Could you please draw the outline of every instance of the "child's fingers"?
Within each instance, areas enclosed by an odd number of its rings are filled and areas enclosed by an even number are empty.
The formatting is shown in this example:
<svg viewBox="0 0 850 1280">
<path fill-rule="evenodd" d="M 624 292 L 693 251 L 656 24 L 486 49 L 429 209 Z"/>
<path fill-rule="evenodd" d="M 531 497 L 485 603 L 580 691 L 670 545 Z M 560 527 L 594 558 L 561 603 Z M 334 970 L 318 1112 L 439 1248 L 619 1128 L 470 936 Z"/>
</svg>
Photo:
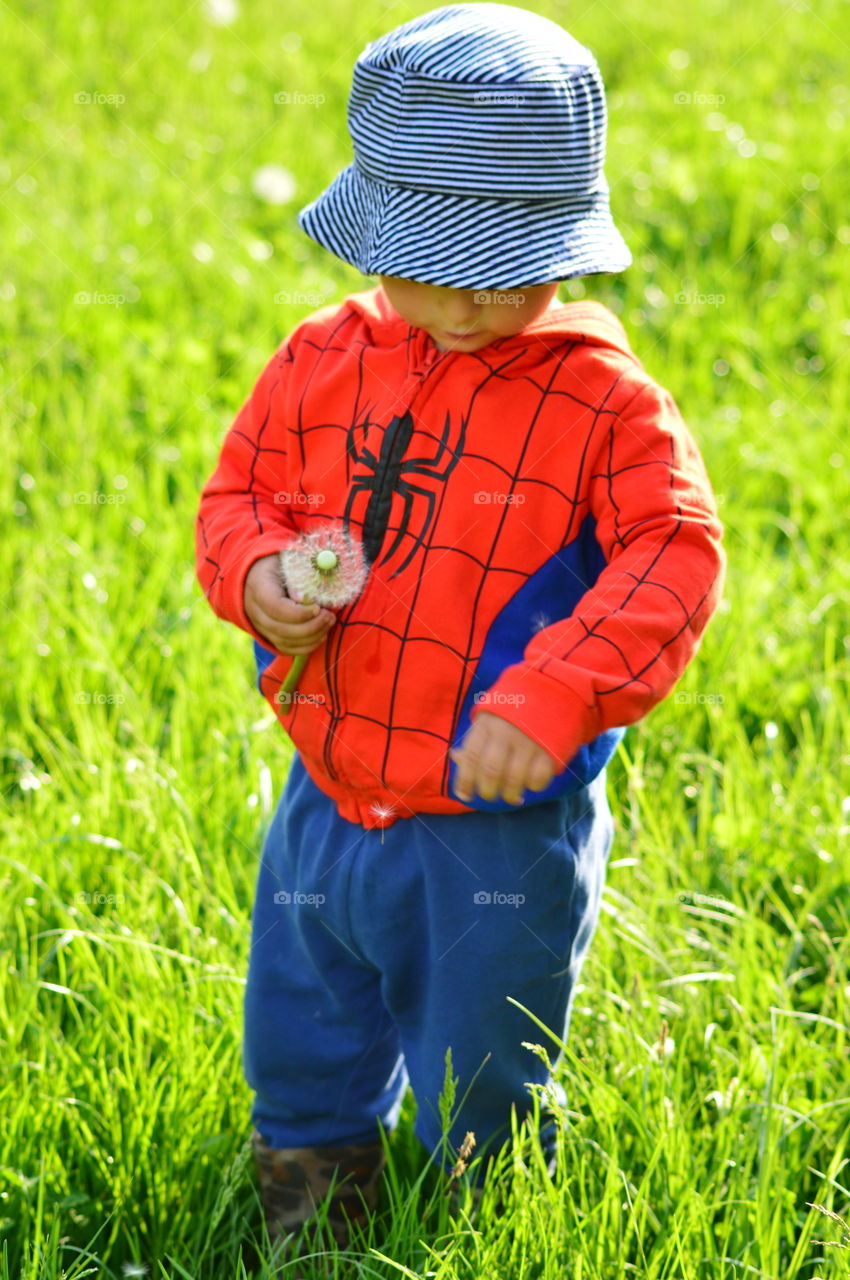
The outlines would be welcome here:
<svg viewBox="0 0 850 1280">
<path fill-rule="evenodd" d="M 508 754 L 503 766 L 500 790 L 502 798 L 508 803 L 515 805 L 523 804 L 524 791 L 528 785 L 529 767 L 526 753 L 512 749 Z"/>
<path fill-rule="evenodd" d="M 554 763 L 549 754 L 540 750 L 532 759 L 527 771 L 527 779 L 525 785 L 528 790 L 538 791 L 545 789 L 551 781 L 554 774 Z"/>
<path fill-rule="evenodd" d="M 470 802 L 473 796 L 475 771 L 467 751 L 462 749 L 452 749 L 449 754 L 456 765 L 456 773 L 453 785 L 454 792 L 458 799 L 465 803 Z"/>
<path fill-rule="evenodd" d="M 309 635 L 313 631 L 318 631 L 323 625 L 327 625 L 335 616 L 330 610 L 324 609 L 315 603 L 301 604 L 274 589 L 264 589 L 251 592 L 248 598 L 252 606 L 259 610 L 277 626 L 295 628 L 293 634 Z"/>
<path fill-rule="evenodd" d="M 457 767 L 454 790 L 459 799 L 468 804 L 476 793 L 484 800 L 493 799 L 497 793 L 506 752 L 504 743 L 497 735 L 493 734 L 486 722 L 474 724 L 468 731 L 460 749 L 451 750 L 450 755 Z"/>
<path fill-rule="evenodd" d="M 302 622 L 282 622 L 256 603 L 248 613 L 254 627 L 281 651 L 290 654 L 309 653 L 323 642 L 335 621 L 334 614 L 325 611 Z"/>
<path fill-rule="evenodd" d="M 486 761 L 463 752 L 452 756 L 458 767 L 454 784 L 454 791 L 458 798 L 467 803 L 477 794 L 484 800 L 491 801 L 501 797 L 509 804 L 520 805 L 523 801 L 522 768 L 514 764 L 512 755 L 505 761 L 494 756 Z"/>
<path fill-rule="evenodd" d="M 252 565 L 246 577 L 243 595 L 245 612 L 253 627 L 279 652 L 290 655 L 308 654 L 322 643 L 336 620 L 332 612 L 313 604 L 305 605 L 289 598 L 282 583 L 276 555 L 269 555 L 258 560 Z"/>
<path fill-rule="evenodd" d="M 471 733 L 471 741 L 464 745 L 464 758 L 461 768 L 461 781 L 465 788 L 465 795 L 471 796 L 477 793 L 483 800 L 492 800 L 498 795 L 502 780 L 502 773 L 506 755 L 505 745 L 497 738 L 479 731 Z"/>
<path fill-rule="evenodd" d="M 532 748 L 528 751 L 519 750 L 515 747 L 500 750 L 497 742 L 492 741 L 479 750 L 470 752 L 466 747 L 451 750 L 450 755 L 456 766 L 456 775 L 453 789 L 458 798 L 467 803 L 477 793 L 482 799 L 491 800 L 501 797 L 507 803 L 517 806 L 523 804 L 525 790 L 540 791 L 550 784 L 554 773 L 554 765 L 548 753 Z"/>
<path fill-rule="evenodd" d="M 482 799 L 492 801 L 501 793 L 505 780 L 505 771 L 510 755 L 509 751 L 501 740 L 490 738 L 484 746 L 479 757 L 474 785 Z"/>
<path fill-rule="evenodd" d="M 264 591 L 255 595 L 256 603 L 275 621 L 281 624 L 302 626 L 316 619 L 332 617 L 331 612 L 313 603 L 301 604 L 284 595 Z"/>
</svg>

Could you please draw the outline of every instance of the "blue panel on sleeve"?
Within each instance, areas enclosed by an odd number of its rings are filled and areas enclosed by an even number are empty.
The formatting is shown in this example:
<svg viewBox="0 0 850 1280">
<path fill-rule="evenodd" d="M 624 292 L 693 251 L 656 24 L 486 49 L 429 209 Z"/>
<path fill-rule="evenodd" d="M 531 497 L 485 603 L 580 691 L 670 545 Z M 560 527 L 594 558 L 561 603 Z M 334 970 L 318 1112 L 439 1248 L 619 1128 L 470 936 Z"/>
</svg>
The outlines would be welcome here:
<svg viewBox="0 0 850 1280">
<path fill-rule="evenodd" d="M 471 711 L 476 701 L 493 686 L 506 668 L 522 661 L 526 646 L 536 632 L 556 621 L 569 617 L 580 600 L 593 585 L 606 564 L 602 549 L 595 537 L 595 520 L 588 513 L 575 539 L 548 560 L 526 581 L 493 621 L 459 716 L 453 747 L 458 747 L 471 726 Z M 605 767 L 625 734 L 625 727 L 615 727 L 605 731 L 580 748 L 561 773 L 557 774 L 545 790 L 525 792 L 525 804 L 547 801 L 582 788 Z M 486 801 L 475 795 L 469 803 L 471 808 L 487 811 L 511 810 L 517 808 L 503 800 Z M 457 767 L 450 759 L 449 788 L 453 796 Z"/>
</svg>

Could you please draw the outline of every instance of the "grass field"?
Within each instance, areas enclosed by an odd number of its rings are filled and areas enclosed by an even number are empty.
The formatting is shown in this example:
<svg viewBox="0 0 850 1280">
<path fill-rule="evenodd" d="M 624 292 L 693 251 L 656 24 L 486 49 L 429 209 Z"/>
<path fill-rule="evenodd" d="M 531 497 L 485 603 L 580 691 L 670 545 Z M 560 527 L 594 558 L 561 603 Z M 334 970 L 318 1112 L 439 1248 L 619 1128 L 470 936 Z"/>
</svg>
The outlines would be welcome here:
<svg viewBox="0 0 850 1280">
<path fill-rule="evenodd" d="M 353 59 L 367 41 L 429 7 L 418 3 L 226 6 L 18 1 L 0 6 L 4 143 L 0 156 L 0 313 L 3 379 L 2 901 L 0 1279 L 142 1275 L 197 1280 L 265 1274 L 248 1141 L 250 1097 L 240 1069 L 241 1004 L 258 849 L 287 772 L 291 746 L 255 689 L 250 637 L 215 618 L 195 581 L 193 537 L 198 498 L 226 430 L 274 348 L 306 313 L 370 283 L 305 238 L 294 216 L 351 159 L 344 110 Z M 453 1214 L 412 1134 L 413 1101 L 406 1102 L 380 1213 L 348 1259 L 330 1258 L 338 1276 L 721 1280 L 850 1277 L 850 876 L 850 721 L 849 382 L 850 60 L 846 2 L 696 0 L 693 8 L 594 1 L 526 6 L 558 20 L 597 53 L 609 91 L 608 173 L 614 213 L 636 260 L 626 273 L 562 284 L 561 298 L 596 297 L 618 312 L 644 365 L 679 401 L 721 499 L 729 564 L 726 597 L 678 691 L 628 733 L 608 772 L 617 829 L 601 923 L 582 976 L 562 1075 L 570 1097 L 565 1179 L 550 1187 L 526 1145 L 504 1167 L 505 1213 Z M 292 199 L 275 205 L 254 191 L 256 171 L 273 163 L 293 175 Z M 529 1022 L 529 1039 L 556 1053 L 552 1039 Z"/>
</svg>

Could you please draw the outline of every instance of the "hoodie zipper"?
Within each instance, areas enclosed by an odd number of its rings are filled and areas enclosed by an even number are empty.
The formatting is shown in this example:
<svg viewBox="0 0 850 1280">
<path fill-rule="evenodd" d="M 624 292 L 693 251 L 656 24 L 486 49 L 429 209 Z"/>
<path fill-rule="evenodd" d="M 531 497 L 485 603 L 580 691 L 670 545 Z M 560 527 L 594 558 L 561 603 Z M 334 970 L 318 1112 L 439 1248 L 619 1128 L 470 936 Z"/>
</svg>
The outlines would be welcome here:
<svg viewBox="0 0 850 1280">
<path fill-rule="evenodd" d="M 439 350 L 423 329 L 413 348 L 413 360 L 404 383 L 391 406 L 391 412 L 398 418 L 403 411 L 409 412 L 420 397 L 422 390 L 429 375 L 437 365 L 444 363 L 442 357 L 450 357 L 456 353 L 449 350 Z M 337 767 L 332 758 L 332 747 L 326 744 L 324 750 L 324 763 L 331 779 L 343 785 L 350 785 L 348 778 Z M 335 627 L 329 641 L 328 657 L 335 663 L 339 662 L 345 624 Z M 334 724 L 337 712 L 333 709 L 333 701 L 329 686 L 326 693 L 327 706 L 331 708 Z M 379 481 L 383 485 L 386 467 Z"/>
<path fill-rule="evenodd" d="M 454 351 L 438 349 L 425 330 L 421 330 L 412 345 L 412 359 L 405 382 L 399 390 L 392 405 L 392 412 L 398 412 L 399 406 L 410 407 L 417 396 L 421 385 L 435 367 L 454 355 Z"/>
<path fill-rule="evenodd" d="M 393 421 L 386 427 L 381 449 L 381 463 L 376 473 L 376 493 L 383 493 L 388 471 L 401 465 L 408 449 L 413 429 L 411 414 L 414 406 L 421 398 L 429 375 L 441 361 L 441 357 L 452 353 L 440 350 L 428 340 L 428 336 L 423 330 L 421 337 L 413 354 L 414 358 L 404 383 L 398 392 L 392 405 Z M 402 452 L 402 457 L 397 456 L 396 439 Z M 389 439 L 390 443 L 389 450 L 385 447 Z M 404 433 L 408 438 L 405 442 Z"/>
<path fill-rule="evenodd" d="M 443 356 L 452 356 L 452 351 L 441 351 L 429 338 L 428 334 L 422 330 L 412 346 L 413 358 L 405 380 L 390 407 L 390 411 L 397 419 L 404 410 L 409 411 L 418 398 L 428 376 Z M 328 656 L 334 663 L 338 663 L 343 640 L 344 622 L 336 626 L 328 640 Z M 344 785 L 350 785 L 347 778 L 332 761 L 332 750 L 327 743 L 324 749 L 324 764 L 331 778 Z M 326 705 L 331 708 L 334 724 L 337 719 L 329 686 L 325 691 Z M 386 471 L 386 465 L 379 474 L 379 484 L 383 487 Z"/>
</svg>

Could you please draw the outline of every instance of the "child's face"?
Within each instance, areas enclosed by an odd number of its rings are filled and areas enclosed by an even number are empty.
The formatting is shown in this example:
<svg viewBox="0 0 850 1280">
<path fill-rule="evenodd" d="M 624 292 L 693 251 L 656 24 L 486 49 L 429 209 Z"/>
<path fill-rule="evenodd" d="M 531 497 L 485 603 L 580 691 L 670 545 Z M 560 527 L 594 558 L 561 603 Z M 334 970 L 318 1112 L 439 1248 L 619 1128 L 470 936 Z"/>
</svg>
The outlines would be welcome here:
<svg viewBox="0 0 850 1280">
<path fill-rule="evenodd" d="M 512 290 L 481 290 L 463 289 L 380 275 L 379 280 L 393 308 L 408 324 L 425 330 L 440 350 L 455 349 L 466 352 L 473 352 L 499 338 L 517 334 L 546 309 L 557 295 L 558 281 Z"/>
</svg>

